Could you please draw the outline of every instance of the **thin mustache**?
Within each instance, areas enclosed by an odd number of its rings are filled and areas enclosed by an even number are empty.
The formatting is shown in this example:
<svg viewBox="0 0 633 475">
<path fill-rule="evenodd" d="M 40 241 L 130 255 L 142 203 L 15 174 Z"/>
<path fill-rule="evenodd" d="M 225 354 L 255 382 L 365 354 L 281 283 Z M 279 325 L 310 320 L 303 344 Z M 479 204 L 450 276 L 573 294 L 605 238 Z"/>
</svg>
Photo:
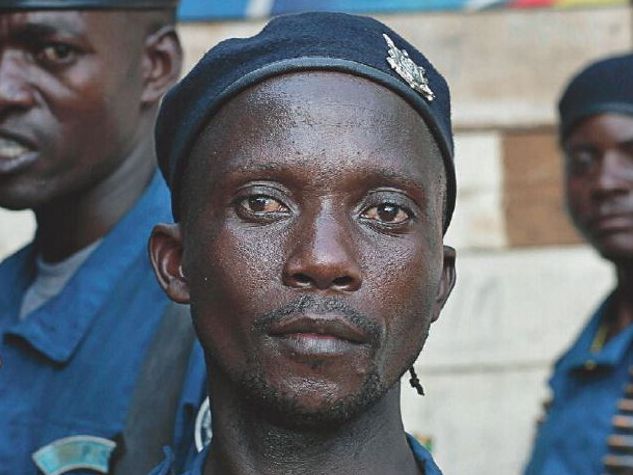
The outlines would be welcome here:
<svg viewBox="0 0 633 475">
<path fill-rule="evenodd" d="M 383 333 L 381 326 L 367 316 L 352 307 L 339 299 L 318 297 L 310 295 L 305 295 L 283 306 L 266 313 L 255 319 L 252 328 L 253 332 L 257 334 L 267 334 L 272 324 L 282 320 L 286 317 L 299 314 L 330 314 L 335 313 L 341 315 L 353 325 L 363 330 L 368 335 L 371 345 L 380 341 Z"/>
</svg>

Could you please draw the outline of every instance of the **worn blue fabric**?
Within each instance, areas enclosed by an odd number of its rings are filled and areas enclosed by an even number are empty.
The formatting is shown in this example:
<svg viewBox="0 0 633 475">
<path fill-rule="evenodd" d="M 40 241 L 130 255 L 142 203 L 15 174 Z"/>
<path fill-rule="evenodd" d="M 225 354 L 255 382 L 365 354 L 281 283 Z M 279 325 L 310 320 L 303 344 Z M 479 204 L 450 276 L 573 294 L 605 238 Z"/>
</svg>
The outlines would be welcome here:
<svg viewBox="0 0 633 475">
<path fill-rule="evenodd" d="M 624 396 L 625 388 L 630 379 L 629 368 L 633 363 L 633 325 L 629 327 L 614 337 L 598 352 L 591 352 L 591 346 L 602 320 L 608 311 L 611 300 L 609 297 L 599 308 L 571 347 L 557 362 L 550 383 L 553 394 L 553 401 L 544 421 L 538 431 L 530 461 L 525 471 L 525 475 L 595 475 L 603 472 L 602 459 L 607 452 L 607 439 L 612 430 L 612 418 L 617 410 L 617 401 Z"/>
<path fill-rule="evenodd" d="M 423 475 L 442 475 L 442 473 L 434 461 L 430 453 L 413 437 L 407 434 L 407 438 L 412 451 L 418 463 L 423 470 Z M 148 475 L 173 475 L 179 472 L 175 468 L 175 458 L 171 450 L 167 448 L 165 450 L 165 460 Z M 200 453 L 194 462 L 189 471 L 182 473 L 182 475 L 202 475 L 205 461 L 208 453 L 209 447 Z"/>
<path fill-rule="evenodd" d="M 166 297 L 157 284 L 147 256 L 147 240 L 152 227 L 156 222 L 170 220 L 169 193 L 160 174 L 156 173 L 150 185 L 135 206 L 102 241 L 58 295 L 20 321 L 18 317 L 22 297 L 34 277 L 37 240 L 0 264 L 0 428 L 0 474 L 32 475 L 37 471 L 31 456 L 34 451 L 60 438 L 77 435 L 91 435 L 115 440 L 123 428 L 136 378 L 150 342 L 168 302 Z M 202 351 L 198 346 L 193 354 L 179 411 L 174 443 L 181 463 L 193 442 L 193 426 L 195 413 L 205 391 Z"/>
<path fill-rule="evenodd" d="M 421 115 L 436 141 L 443 158 L 447 177 L 447 200 L 445 229 L 448 225 L 454 208 L 456 191 L 449 89 L 445 80 L 424 55 L 397 33 L 375 19 L 341 13 L 310 12 L 273 18 L 259 34 L 249 38 L 233 38 L 222 42 L 209 50 L 188 75 L 165 96 L 156 125 L 156 150 L 160 167 L 173 194 L 172 205 L 174 216 L 178 220 L 180 180 L 193 146 L 203 128 L 224 103 L 247 88 L 272 77 L 292 72 L 313 71 L 337 71 L 366 78 L 382 85 L 402 97 Z M 405 50 L 412 61 L 424 68 L 429 87 L 436 96 L 430 100 L 414 89 L 388 63 L 389 49 L 383 34 L 388 34 L 398 49 Z"/>
</svg>

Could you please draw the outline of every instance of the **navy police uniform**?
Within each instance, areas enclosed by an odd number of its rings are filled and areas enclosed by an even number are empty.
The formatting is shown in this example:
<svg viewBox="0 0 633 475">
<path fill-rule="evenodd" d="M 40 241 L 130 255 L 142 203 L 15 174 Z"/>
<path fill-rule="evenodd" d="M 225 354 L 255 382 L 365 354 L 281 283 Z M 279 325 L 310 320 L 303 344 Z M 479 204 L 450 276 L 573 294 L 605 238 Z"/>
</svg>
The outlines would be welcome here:
<svg viewBox="0 0 633 475">
<path fill-rule="evenodd" d="M 106 467 L 110 456 L 120 444 L 132 396 L 145 355 L 168 304 L 167 298 L 157 284 L 147 256 L 147 238 L 156 220 L 169 221 L 169 196 L 162 177 L 157 173 L 150 185 L 131 211 L 108 233 L 59 294 L 23 319 L 19 318 L 21 301 L 33 278 L 37 240 L 0 264 L 0 359 L 0 475 L 37 474 L 36 465 L 57 469 L 72 465 Z M 201 349 L 197 344 L 193 348 L 177 413 L 174 442 L 180 460 L 186 457 L 193 443 L 195 414 L 206 389 L 204 385 L 205 371 Z"/>
<path fill-rule="evenodd" d="M 608 439 L 614 430 L 612 421 L 618 410 L 618 401 L 623 397 L 625 389 L 631 378 L 629 368 L 633 367 L 633 326 L 628 327 L 610 340 L 602 348 L 596 348 L 594 343 L 610 306 L 611 299 L 607 299 L 599 308 L 571 347 L 557 362 L 550 383 L 554 398 L 538 434 L 526 475 L 593 475 L 605 472 L 603 460 L 608 452 Z"/>
</svg>

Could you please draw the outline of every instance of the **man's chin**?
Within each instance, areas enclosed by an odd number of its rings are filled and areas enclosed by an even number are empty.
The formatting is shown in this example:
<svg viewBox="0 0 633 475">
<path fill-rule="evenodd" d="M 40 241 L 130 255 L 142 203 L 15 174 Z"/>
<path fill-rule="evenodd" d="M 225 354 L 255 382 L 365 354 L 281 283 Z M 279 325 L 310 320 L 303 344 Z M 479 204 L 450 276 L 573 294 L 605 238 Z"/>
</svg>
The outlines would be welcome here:
<svg viewBox="0 0 633 475">
<path fill-rule="evenodd" d="M 345 395 L 335 396 L 328 392 L 309 391 L 283 390 L 270 386 L 260 377 L 244 378 L 241 383 L 242 388 L 249 405 L 252 405 L 259 414 L 263 414 L 272 424 L 292 430 L 306 430 L 313 431 L 334 430 L 339 426 L 353 419 L 380 400 L 389 389 L 382 384 L 378 375 L 372 372 L 358 390 Z"/>
<path fill-rule="evenodd" d="M 617 264 L 633 264 L 633 236 L 616 236 L 606 239 L 597 239 L 593 241 L 594 247 L 603 258 Z"/>
</svg>

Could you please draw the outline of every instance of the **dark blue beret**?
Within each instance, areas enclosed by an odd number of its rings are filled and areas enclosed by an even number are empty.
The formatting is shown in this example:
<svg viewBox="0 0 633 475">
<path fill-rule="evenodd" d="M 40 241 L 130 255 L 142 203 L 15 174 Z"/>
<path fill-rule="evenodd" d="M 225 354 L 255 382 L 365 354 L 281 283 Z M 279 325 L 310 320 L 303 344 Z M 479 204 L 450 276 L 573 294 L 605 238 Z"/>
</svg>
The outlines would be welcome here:
<svg viewBox="0 0 633 475">
<path fill-rule="evenodd" d="M 560 124 L 560 136 L 564 140 L 573 127 L 583 119 L 596 114 L 612 112 L 633 115 L 633 54 L 625 55 L 607 58 L 591 64 L 574 77 L 565 90 L 559 102 Z"/>
<path fill-rule="evenodd" d="M 168 9 L 177 7 L 179 0 L 0 0 L 0 11 L 5 10 L 38 10 L 42 9 L 63 10 L 96 9 Z"/>
<path fill-rule="evenodd" d="M 174 218 L 178 221 L 178 209 L 180 178 L 186 166 L 189 154 L 199 134 L 223 103 L 247 88 L 268 78 L 290 72 L 319 70 L 343 72 L 367 78 L 388 88 L 404 98 L 422 116 L 434 137 L 441 152 L 447 173 L 447 206 L 445 223 L 447 227 L 454 208 L 456 187 L 454 168 L 449 89 L 444 79 L 423 55 L 409 43 L 383 24 L 371 18 L 338 13 L 319 12 L 282 16 L 274 19 L 256 36 L 244 39 L 229 39 L 212 48 L 186 77 L 170 91 L 163 101 L 156 127 L 156 143 L 159 165 L 172 193 L 172 207 Z"/>
</svg>

